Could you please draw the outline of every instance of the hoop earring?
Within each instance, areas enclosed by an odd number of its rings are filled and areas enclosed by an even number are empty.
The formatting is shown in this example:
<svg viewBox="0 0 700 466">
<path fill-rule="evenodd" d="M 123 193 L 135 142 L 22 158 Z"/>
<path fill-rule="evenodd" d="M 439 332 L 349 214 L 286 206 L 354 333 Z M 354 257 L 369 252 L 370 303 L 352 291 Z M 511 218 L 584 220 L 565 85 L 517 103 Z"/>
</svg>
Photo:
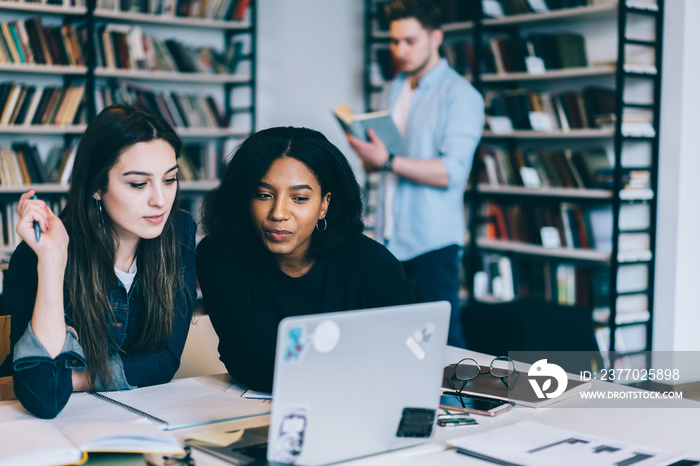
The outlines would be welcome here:
<svg viewBox="0 0 700 466">
<path fill-rule="evenodd" d="M 317 221 L 316 225 L 316 229 L 321 232 L 325 231 L 326 230 L 328 225 L 326 220 L 325 217 L 321 219 L 320 218 L 319 222 L 322 220 L 324 222 L 323 226 L 324 225 L 322 229 L 319 227 L 319 224 Z"/>
<path fill-rule="evenodd" d="M 98 218 L 103 229 L 105 228 L 105 223 L 102 202 L 100 199 L 95 199 L 95 204 Z"/>
</svg>

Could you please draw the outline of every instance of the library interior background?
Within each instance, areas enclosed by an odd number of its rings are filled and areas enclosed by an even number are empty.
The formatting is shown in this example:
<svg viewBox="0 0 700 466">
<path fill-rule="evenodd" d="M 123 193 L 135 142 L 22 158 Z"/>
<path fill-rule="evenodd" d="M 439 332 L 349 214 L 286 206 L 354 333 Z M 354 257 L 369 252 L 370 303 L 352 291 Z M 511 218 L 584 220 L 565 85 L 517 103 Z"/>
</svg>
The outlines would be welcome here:
<svg viewBox="0 0 700 466">
<path fill-rule="evenodd" d="M 441 55 L 483 94 L 487 120 L 464 197 L 469 219 L 463 265 L 465 320 L 469 349 L 494 354 L 545 342 L 553 350 L 599 349 L 623 352 L 700 350 L 697 280 L 700 184 L 700 160 L 696 137 L 700 122 L 699 62 L 696 46 L 700 41 L 700 2 L 693 0 L 482 0 L 442 0 L 447 22 Z M 274 126 L 306 126 L 321 131 L 346 154 L 367 194 L 367 233 L 371 234 L 377 178 L 366 175 L 330 110 L 343 102 L 358 112 L 379 110 L 379 100 L 394 72 L 389 58 L 387 25 L 381 14 L 381 0 L 234 0 L 129 2 L 112 0 L 0 1 L 0 250 L 5 265 L 16 245 L 13 208 L 20 194 L 32 186 L 59 211 L 70 179 L 71 155 L 87 122 L 112 101 L 138 101 L 169 117 L 185 142 L 180 174 L 185 206 L 196 215 L 203 196 L 217 185 L 226 158 L 250 132 Z"/>
</svg>

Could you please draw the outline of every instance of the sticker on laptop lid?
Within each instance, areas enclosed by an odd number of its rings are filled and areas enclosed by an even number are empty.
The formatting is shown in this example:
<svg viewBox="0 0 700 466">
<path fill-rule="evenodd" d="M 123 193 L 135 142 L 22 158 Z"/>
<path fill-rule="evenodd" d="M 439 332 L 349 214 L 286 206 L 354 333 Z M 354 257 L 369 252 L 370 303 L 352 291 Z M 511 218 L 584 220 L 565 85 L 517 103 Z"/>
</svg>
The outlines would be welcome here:
<svg viewBox="0 0 700 466">
<path fill-rule="evenodd" d="M 272 430 L 271 441 L 268 447 L 268 461 L 290 464 L 296 464 L 303 450 L 305 433 L 308 423 L 308 417 L 309 409 L 307 405 L 291 405 L 284 408 L 281 421 L 278 426 L 271 426 Z"/>
<path fill-rule="evenodd" d="M 331 320 L 325 320 L 319 324 L 315 329 L 312 337 L 314 348 L 321 353 L 327 353 L 336 348 L 340 338 L 340 329 L 337 323 Z"/>
<path fill-rule="evenodd" d="M 405 342 L 407 346 L 419 360 L 423 360 L 426 356 L 426 352 L 429 346 L 430 341 L 435 330 L 435 325 L 431 322 L 427 322 L 423 328 L 415 331 L 413 335 L 408 337 Z"/>
<path fill-rule="evenodd" d="M 302 358 L 308 347 L 309 343 L 308 338 L 304 327 L 293 327 L 288 330 L 285 352 L 284 355 L 284 362 L 297 363 L 301 362 Z"/>
<path fill-rule="evenodd" d="M 403 437 L 426 438 L 431 436 L 435 417 L 435 410 L 424 408 L 412 408 L 408 407 L 403 409 L 402 415 L 396 435 L 398 437 Z"/>
</svg>

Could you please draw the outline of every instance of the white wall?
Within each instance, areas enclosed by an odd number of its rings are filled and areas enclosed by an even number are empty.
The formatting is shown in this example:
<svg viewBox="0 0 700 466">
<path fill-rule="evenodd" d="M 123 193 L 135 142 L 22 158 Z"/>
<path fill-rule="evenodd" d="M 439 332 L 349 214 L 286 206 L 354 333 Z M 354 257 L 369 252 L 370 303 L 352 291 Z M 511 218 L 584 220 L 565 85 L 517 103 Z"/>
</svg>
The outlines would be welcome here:
<svg viewBox="0 0 700 466">
<path fill-rule="evenodd" d="M 347 103 L 357 111 L 363 111 L 362 71 L 363 67 L 363 2 L 359 0 L 260 0 L 258 4 L 258 59 L 257 130 L 275 126 L 304 126 L 321 131 L 346 154 L 358 174 L 360 165 L 354 153 L 350 149 L 337 121 L 332 117 L 330 109 L 339 103 Z"/>
<path fill-rule="evenodd" d="M 700 172 L 700 156 L 698 146 L 698 132 L 700 128 L 700 88 L 697 83 L 700 73 L 697 46 L 700 41 L 700 28 L 696 27 L 700 15 L 700 3 L 696 0 L 671 0 L 666 2 L 664 43 L 658 202 L 653 350 L 700 350 L 700 298 L 698 294 L 700 259 L 700 183 L 698 179 Z"/>
</svg>

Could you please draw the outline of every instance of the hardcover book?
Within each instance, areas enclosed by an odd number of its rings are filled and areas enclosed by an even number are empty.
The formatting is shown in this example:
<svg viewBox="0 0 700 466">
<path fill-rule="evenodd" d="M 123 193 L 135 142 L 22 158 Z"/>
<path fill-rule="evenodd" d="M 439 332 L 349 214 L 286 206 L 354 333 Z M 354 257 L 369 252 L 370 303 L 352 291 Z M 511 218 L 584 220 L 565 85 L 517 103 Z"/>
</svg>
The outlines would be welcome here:
<svg viewBox="0 0 700 466">
<path fill-rule="evenodd" d="M 367 131 L 371 128 L 384 143 L 389 152 L 398 155 L 403 155 L 407 154 L 404 139 L 396 127 L 391 116 L 388 111 L 382 111 L 359 114 L 355 114 L 351 108 L 345 104 L 336 105 L 332 110 L 334 115 L 340 124 L 343 130 L 364 141 L 368 141 Z"/>
</svg>

